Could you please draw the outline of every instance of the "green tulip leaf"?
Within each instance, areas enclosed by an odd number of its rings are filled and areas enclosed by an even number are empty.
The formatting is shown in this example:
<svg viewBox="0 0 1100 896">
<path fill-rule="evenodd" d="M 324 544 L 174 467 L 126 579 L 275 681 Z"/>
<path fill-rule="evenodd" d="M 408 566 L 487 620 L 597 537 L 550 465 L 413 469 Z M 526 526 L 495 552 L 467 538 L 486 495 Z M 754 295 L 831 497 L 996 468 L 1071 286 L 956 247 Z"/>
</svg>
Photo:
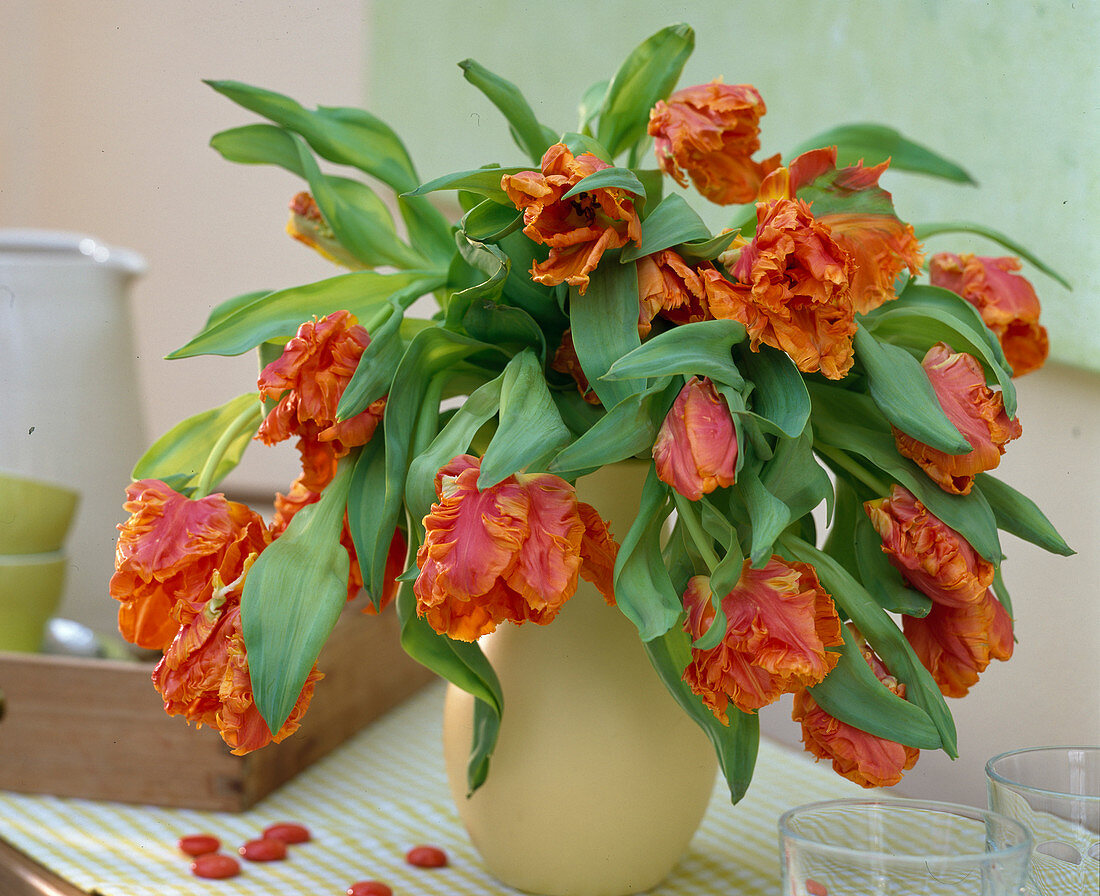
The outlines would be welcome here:
<svg viewBox="0 0 1100 896">
<path fill-rule="evenodd" d="M 736 484 L 745 500 L 751 525 L 751 536 L 750 559 L 753 567 L 758 568 L 767 562 L 772 554 L 774 542 L 781 532 L 786 529 L 791 520 L 790 507 L 766 489 L 761 481 L 758 464 L 746 464 L 739 473 Z"/>
<path fill-rule="evenodd" d="M 669 692 L 677 702 L 702 729 L 714 745 L 720 768 L 729 788 L 731 804 L 736 804 L 745 795 L 752 777 L 759 745 L 759 716 L 754 713 L 744 713 L 730 707 L 728 725 L 723 725 L 692 691 L 681 675 L 690 661 L 690 637 L 681 629 L 675 626 L 662 636 L 644 642 L 651 661 Z"/>
<path fill-rule="evenodd" d="M 854 123 L 835 127 L 805 141 L 783 157 L 793 159 L 809 150 L 837 146 L 838 154 L 837 164 L 841 166 L 852 165 L 861 160 L 868 166 L 890 159 L 892 169 L 914 172 L 962 183 L 977 184 L 962 167 L 927 148 L 908 139 L 895 129 L 875 123 Z"/>
<path fill-rule="evenodd" d="M 678 81 L 684 65 L 694 49 L 694 31 L 684 23 L 669 26 L 654 34 L 632 51 L 613 77 L 600 110 L 597 134 L 598 141 L 608 148 L 613 158 L 645 136 L 650 111 L 657 102 L 667 97 Z"/>
<path fill-rule="evenodd" d="M 484 490 L 553 454 L 569 440 L 570 432 L 561 417 L 547 387 L 541 363 L 533 351 L 526 350 L 513 357 L 504 371 L 499 404 L 500 423 L 483 456 L 478 488 Z"/>
<path fill-rule="evenodd" d="M 196 489 L 206 495 L 230 472 L 236 467 L 255 434 L 263 418 L 263 409 L 257 393 L 251 392 L 239 396 L 218 407 L 199 413 L 178 423 L 153 443 L 137 463 L 132 472 L 133 480 L 173 478 L 175 491 L 191 494 Z"/>
<path fill-rule="evenodd" d="M 513 138 L 518 145 L 537 166 L 545 150 L 557 140 L 557 134 L 549 128 L 539 123 L 532 109 L 516 85 L 488 70 L 472 59 L 458 63 L 467 81 L 479 89 L 500 111 L 508 122 Z"/>
<path fill-rule="evenodd" d="M 306 505 L 294 515 L 285 531 L 262 552 L 247 575 L 241 600 L 241 622 L 255 704 L 271 732 L 277 733 L 290 714 L 324 644 L 346 604 L 350 557 L 340 541 L 353 466 L 345 462 L 315 504 Z"/>
<path fill-rule="evenodd" d="M 398 615 L 401 622 L 401 645 L 410 656 L 445 679 L 475 697 L 474 736 L 467 768 L 468 795 L 477 790 L 487 777 L 491 755 L 496 744 L 503 710 L 503 694 L 496 674 L 477 643 L 457 641 L 435 632 L 426 621 L 418 617 L 412 589 L 406 583 L 399 591 L 396 602 Z"/>
<path fill-rule="evenodd" d="M 337 420 L 347 420 L 361 413 L 372 403 L 386 394 L 405 349 L 405 344 L 401 336 L 401 326 L 404 320 L 404 309 L 397 305 L 387 319 L 370 336 L 370 342 L 360 358 L 357 367 L 340 398 L 337 409 Z"/>
<path fill-rule="evenodd" d="M 427 182 L 404 194 L 405 198 L 423 196 L 430 193 L 445 190 L 461 190 L 482 195 L 503 205 L 512 205 L 501 185 L 502 178 L 507 175 L 513 175 L 532 169 L 521 167 L 504 168 L 497 166 L 491 166 L 482 168 L 457 172 L 439 177 Z"/>
<path fill-rule="evenodd" d="M 258 295 L 252 301 L 243 302 L 232 311 L 208 325 L 185 345 L 169 354 L 169 360 L 207 354 L 228 356 L 241 354 L 266 341 L 290 339 L 304 321 L 340 310 L 347 310 L 362 319 L 372 314 L 392 298 L 404 304 L 441 286 L 445 278 L 437 273 L 422 271 L 387 273 L 360 270 L 300 286 Z"/>
<path fill-rule="evenodd" d="M 710 240 L 710 233 L 704 222 L 680 195 L 673 193 L 663 199 L 642 222 L 642 238 L 639 244 L 625 247 L 621 255 L 621 261 L 628 262 L 689 241 Z"/>
<path fill-rule="evenodd" d="M 805 383 L 793 361 L 783 352 L 762 345 L 759 351 L 746 351 L 741 353 L 740 366 L 747 378 L 755 387 L 751 395 L 751 409 L 761 418 L 771 424 L 776 432 L 790 438 L 798 437 L 803 431 L 809 418 L 811 406 Z"/>
<path fill-rule="evenodd" d="M 485 243 L 495 242 L 519 228 L 522 224 L 522 214 L 513 207 L 503 205 L 490 199 L 485 199 L 463 217 L 461 229 L 469 240 Z"/>
<path fill-rule="evenodd" d="M 932 447 L 950 454 L 962 454 L 971 451 L 971 445 L 945 415 L 928 377 L 921 364 L 902 348 L 877 341 L 863 325 L 858 325 L 854 340 L 855 353 L 867 374 L 871 397 L 887 419 L 900 430 Z"/>
<path fill-rule="evenodd" d="M 628 168 L 611 167 L 598 170 L 584 177 L 560 198 L 564 201 L 585 192 L 590 192 L 600 189 L 619 189 L 632 194 L 644 200 L 646 196 L 645 189 L 635 173 Z"/>
<path fill-rule="evenodd" d="M 987 473 L 981 473 L 976 476 L 975 487 L 988 502 L 995 516 L 998 527 L 1049 552 L 1063 556 L 1070 556 L 1076 553 L 1065 541 L 1033 501 L 1007 484 Z"/>
<path fill-rule="evenodd" d="M 662 559 L 660 546 L 662 530 L 669 514 L 668 489 L 657 477 L 651 465 L 644 487 L 638 511 L 630 528 L 623 539 L 616 560 L 614 572 L 614 587 L 617 607 L 635 625 L 643 642 L 663 635 L 676 624 L 683 608 Z"/>
<path fill-rule="evenodd" d="M 932 600 L 920 592 L 908 586 L 898 570 L 892 565 L 882 549 L 882 541 L 864 513 L 857 520 L 854 530 L 846 534 L 853 541 L 860 581 L 879 605 L 886 611 L 920 618 L 927 615 L 932 607 Z"/>
<path fill-rule="evenodd" d="M 917 238 L 922 241 L 934 236 L 950 233 L 964 233 L 978 235 L 997 243 L 1025 260 L 1068 290 L 1072 290 L 1072 285 L 1067 279 L 1041 260 L 1021 244 L 995 229 L 979 224 L 968 222 L 937 222 L 913 226 Z"/>
<path fill-rule="evenodd" d="M 614 381 L 672 375 L 709 377 L 713 382 L 726 384 L 736 389 L 742 388 L 745 383 L 732 359 L 731 348 L 745 339 L 745 328 L 733 320 L 708 320 L 676 326 L 652 338 L 614 361 L 603 379 Z"/>
</svg>

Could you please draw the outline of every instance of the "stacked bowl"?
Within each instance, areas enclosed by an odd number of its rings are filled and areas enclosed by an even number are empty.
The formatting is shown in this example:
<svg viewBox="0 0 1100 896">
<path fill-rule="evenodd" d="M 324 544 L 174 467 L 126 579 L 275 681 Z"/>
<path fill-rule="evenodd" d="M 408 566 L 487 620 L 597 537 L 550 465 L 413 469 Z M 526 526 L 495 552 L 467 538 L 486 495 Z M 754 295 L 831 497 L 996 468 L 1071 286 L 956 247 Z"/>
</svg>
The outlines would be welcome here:
<svg viewBox="0 0 1100 896">
<path fill-rule="evenodd" d="M 0 651 L 36 652 L 41 646 L 47 622 L 56 611 L 62 597 L 68 563 L 64 545 L 74 517 L 79 499 L 77 491 L 60 485 L 0 471 Z"/>
</svg>

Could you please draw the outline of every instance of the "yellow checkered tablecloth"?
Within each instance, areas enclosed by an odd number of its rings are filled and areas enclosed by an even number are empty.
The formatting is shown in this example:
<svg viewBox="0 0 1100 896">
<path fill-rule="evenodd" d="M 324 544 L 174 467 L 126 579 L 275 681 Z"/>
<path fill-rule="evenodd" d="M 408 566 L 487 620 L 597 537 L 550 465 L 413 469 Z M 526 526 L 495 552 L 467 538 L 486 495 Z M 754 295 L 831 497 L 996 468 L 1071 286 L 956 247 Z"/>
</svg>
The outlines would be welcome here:
<svg viewBox="0 0 1100 896">
<path fill-rule="evenodd" d="M 443 769 L 441 738 L 443 687 L 433 684 L 243 814 L 203 812 L 0 792 L 0 837 L 81 890 L 101 896 L 341 896 L 351 882 L 373 878 L 390 884 L 396 896 L 505 896 L 516 892 L 495 882 L 483 870 L 451 803 Z M 778 815 L 796 804 L 866 793 L 833 773 L 830 768 L 764 740 L 750 792 L 736 807 L 730 805 L 724 782 L 716 782 L 715 794 L 688 853 L 667 881 L 651 892 L 660 896 L 776 896 L 779 892 Z M 175 848 L 179 836 L 201 832 L 219 835 L 227 852 L 279 821 L 297 821 L 312 829 L 313 842 L 292 847 L 286 862 L 242 863 L 242 875 L 220 882 L 191 877 L 187 859 Z M 417 844 L 433 844 L 446 849 L 451 863 L 442 869 L 415 869 L 404 862 L 405 851 Z"/>
</svg>

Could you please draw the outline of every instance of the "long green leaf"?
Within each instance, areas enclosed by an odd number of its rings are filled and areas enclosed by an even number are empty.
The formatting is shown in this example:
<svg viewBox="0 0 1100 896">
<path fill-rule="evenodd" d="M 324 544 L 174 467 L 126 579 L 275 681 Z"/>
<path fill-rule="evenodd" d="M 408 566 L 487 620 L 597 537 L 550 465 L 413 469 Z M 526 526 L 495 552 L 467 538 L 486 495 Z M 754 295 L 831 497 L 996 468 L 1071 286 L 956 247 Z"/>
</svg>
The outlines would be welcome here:
<svg viewBox="0 0 1100 896">
<path fill-rule="evenodd" d="M 981 473 L 976 476 L 975 487 L 985 497 L 993 511 L 999 528 L 1050 552 L 1064 556 L 1070 556 L 1076 553 L 1065 541 L 1035 503 L 1017 490 L 987 473 Z"/>
<path fill-rule="evenodd" d="M 393 296 L 406 293 L 422 296 L 444 284 L 445 276 L 430 271 L 411 271 L 392 273 L 360 271 L 325 279 L 308 284 L 258 296 L 207 326 L 184 346 L 168 355 L 169 360 L 207 354 L 230 356 L 241 354 L 266 341 L 277 339 L 284 341 L 292 337 L 303 322 L 339 310 L 347 310 L 361 319 L 369 315 Z"/>
<path fill-rule="evenodd" d="M 736 485 L 744 497 L 751 522 L 751 538 L 750 557 L 753 567 L 759 567 L 771 557 L 775 540 L 791 521 L 790 508 L 782 501 L 771 493 L 761 482 L 757 465 L 744 465 L 738 475 Z"/>
<path fill-rule="evenodd" d="M 771 425 L 779 434 L 791 438 L 798 437 L 803 431 L 809 418 L 811 405 L 805 382 L 790 358 L 784 353 L 763 345 L 758 352 L 746 351 L 741 353 L 740 366 L 754 385 L 753 393 L 749 396 L 752 410 Z"/>
<path fill-rule="evenodd" d="M 604 375 L 617 360 L 640 345 L 638 330 L 639 301 L 636 264 L 618 264 L 612 253 L 605 253 L 602 263 L 592 272 L 586 293 L 582 297 L 574 287 L 570 291 L 569 315 L 574 346 L 583 371 L 605 408 L 611 408 L 640 388 L 622 381 L 603 379 Z"/>
<path fill-rule="evenodd" d="M 642 238 L 639 244 L 625 247 L 621 255 L 621 261 L 632 261 L 665 249 L 690 241 L 710 240 L 710 232 L 701 218 L 679 194 L 673 193 L 663 199 L 642 222 Z"/>
<path fill-rule="evenodd" d="M 417 197 L 443 190 L 462 190 L 482 195 L 502 204 L 511 205 L 510 201 L 501 186 L 502 178 L 506 175 L 512 175 L 532 169 L 521 167 L 504 168 L 494 166 L 457 172 L 439 177 L 420 185 L 402 195 L 406 197 Z"/>
<path fill-rule="evenodd" d="M 622 380 L 673 375 L 709 377 L 713 381 L 739 389 L 744 386 L 744 381 L 732 359 L 731 348 L 745 339 L 747 330 L 740 324 L 729 320 L 711 320 L 684 324 L 661 333 L 616 360 L 604 376 L 604 380 Z"/>
<path fill-rule="evenodd" d="M 665 28 L 650 37 L 629 54 L 612 79 L 602 105 L 597 130 L 597 138 L 615 157 L 645 135 L 650 111 L 656 102 L 667 97 L 679 79 L 683 67 L 694 48 L 694 31 L 685 24 L 676 24 Z"/>
<path fill-rule="evenodd" d="M 345 462 L 315 504 L 308 505 L 295 514 L 286 530 L 259 556 L 247 576 L 241 601 L 241 621 L 255 703 L 270 730 L 277 733 L 290 714 L 322 648 L 346 603 L 350 560 L 340 541 L 353 466 Z"/>
<path fill-rule="evenodd" d="M 668 488 L 657 478 L 654 468 L 650 466 L 635 519 L 622 541 L 615 563 L 614 580 L 616 603 L 625 616 L 635 625 L 642 640 L 647 641 L 663 635 L 675 625 L 682 611 L 682 604 L 662 560 L 660 547 L 662 530 L 668 515 Z"/>
<path fill-rule="evenodd" d="M 932 609 L 932 600 L 922 593 L 908 586 L 898 570 L 891 564 L 882 548 L 882 541 L 865 514 L 859 514 L 853 532 L 850 528 L 843 536 L 853 541 L 860 580 L 868 592 L 885 611 L 917 617 L 925 617 Z"/>
<path fill-rule="evenodd" d="M 176 491 L 187 493 L 201 485 L 207 491 L 216 486 L 239 462 L 246 448 L 250 444 L 263 417 L 262 405 L 256 392 L 242 394 L 218 407 L 199 413 L 180 422 L 154 442 L 134 467 L 132 476 L 134 480 L 149 479 L 171 480 Z"/>
<path fill-rule="evenodd" d="M 500 396 L 500 421 L 499 426 L 483 455 L 478 488 L 483 490 L 497 484 L 509 476 L 553 454 L 570 439 L 570 434 L 547 388 L 542 366 L 533 351 L 525 350 L 513 358 L 505 369 Z"/>
<path fill-rule="evenodd" d="M 482 91 L 501 112 L 509 124 L 512 135 L 520 149 L 524 151 L 534 163 L 538 164 L 545 150 L 557 140 L 556 132 L 539 123 L 532 109 L 517 86 L 510 81 L 493 73 L 472 59 L 458 63 L 467 81 Z"/>
<path fill-rule="evenodd" d="M 723 725 L 692 691 L 681 676 L 690 659 L 690 638 L 678 627 L 673 627 L 663 636 L 644 642 L 651 661 L 668 690 L 678 703 L 703 730 L 714 746 L 721 771 L 727 783 L 732 804 L 736 804 L 745 794 L 751 781 L 759 747 L 759 716 L 754 713 L 745 713 L 732 709 L 729 714 L 729 725 Z"/>
<path fill-rule="evenodd" d="M 891 159 L 891 168 L 929 175 L 963 183 L 976 184 L 975 180 L 959 165 L 908 139 L 895 129 L 876 123 L 854 123 L 835 127 L 803 142 L 784 157 L 792 159 L 809 150 L 837 145 L 838 151 L 838 165 L 847 166 L 862 160 L 869 166 Z"/>
<path fill-rule="evenodd" d="M 400 590 L 396 601 L 397 611 L 402 624 L 401 643 L 404 650 L 413 658 L 442 677 L 474 696 L 481 711 L 475 709 L 475 723 L 474 740 L 467 770 L 468 793 L 474 792 L 486 780 L 491 756 L 496 743 L 504 705 L 502 690 L 494 670 L 476 642 L 468 643 L 453 640 L 434 631 L 427 622 L 417 616 L 415 598 L 410 587 L 405 583 Z"/>
<path fill-rule="evenodd" d="M 987 226 L 970 222 L 934 222 L 914 226 L 914 232 L 918 239 L 923 241 L 931 237 L 948 233 L 966 233 L 978 235 L 999 244 L 1025 260 L 1068 290 L 1072 290 L 1072 285 L 1067 279 L 1037 257 L 1024 246 L 1001 232 Z"/>
<path fill-rule="evenodd" d="M 626 168 L 611 167 L 598 170 L 584 177 L 561 197 L 563 201 L 585 192 L 590 192 L 599 189 L 619 189 L 632 194 L 642 199 L 646 199 L 646 190 L 634 172 Z"/>
<path fill-rule="evenodd" d="M 971 446 L 944 413 L 926 373 L 920 363 L 905 350 L 887 343 L 881 343 L 861 325 L 857 325 L 854 345 L 856 354 L 867 373 L 871 397 L 888 420 L 900 430 L 932 447 L 950 454 L 961 454 L 971 451 Z"/>
<path fill-rule="evenodd" d="M 370 336 L 370 342 L 360 358 L 356 369 L 339 400 L 337 411 L 337 420 L 347 420 L 361 413 L 372 403 L 386 394 L 405 348 L 405 344 L 401 336 L 401 327 L 404 317 L 404 309 L 397 304 L 392 313 Z"/>
</svg>

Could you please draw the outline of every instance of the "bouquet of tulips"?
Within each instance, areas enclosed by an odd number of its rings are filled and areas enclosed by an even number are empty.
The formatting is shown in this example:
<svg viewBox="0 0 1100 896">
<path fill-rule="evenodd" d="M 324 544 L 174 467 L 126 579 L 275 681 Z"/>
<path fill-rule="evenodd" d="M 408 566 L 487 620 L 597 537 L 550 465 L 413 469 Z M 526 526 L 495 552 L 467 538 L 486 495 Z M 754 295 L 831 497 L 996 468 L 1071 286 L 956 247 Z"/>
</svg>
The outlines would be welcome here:
<svg viewBox="0 0 1100 896">
<path fill-rule="evenodd" d="M 516 143 L 515 156 L 423 182 L 394 129 L 360 108 L 306 108 L 285 96 L 231 81 L 210 86 L 266 120 L 216 134 L 211 145 L 232 162 L 280 165 L 306 182 L 291 204 L 288 232 L 342 268 L 314 284 L 229 298 L 172 358 L 259 352 L 259 382 L 234 400 L 177 424 L 136 463 L 111 586 L 125 637 L 164 654 L 153 676 L 167 711 L 216 728 L 237 754 L 293 733 L 322 674 L 315 660 L 348 599 L 365 590 L 373 613 L 395 604 L 407 652 L 478 699 L 469 786 L 484 781 L 503 712 L 499 684 L 477 641 L 502 623 L 549 625 L 584 576 L 631 621 L 670 693 L 710 736 L 735 801 L 750 783 L 760 708 L 791 692 L 806 748 L 864 786 L 893 785 L 924 749 L 957 750 L 948 698 L 964 696 L 992 660 L 1009 658 L 1015 641 L 999 529 L 1063 555 L 1071 551 L 1033 502 L 989 473 L 1020 430 L 1013 378 L 1041 366 L 1048 350 L 1037 299 L 1017 256 L 1047 276 L 1062 279 L 1011 239 L 980 223 L 908 225 L 879 181 L 888 169 L 968 183 L 962 168 L 883 125 L 843 125 L 779 156 L 760 153 L 764 100 L 753 86 L 719 80 L 675 89 L 695 35 L 676 24 L 643 41 L 608 80 L 584 91 L 573 132 L 541 123 L 517 86 L 469 59 L 459 67 L 501 112 Z M 296 440 L 302 470 L 267 518 L 216 491 L 248 445 Z M 576 499 L 576 478 L 635 457 L 649 467 L 633 526 L 613 533 L 597 508 Z M 1010 258 L 923 253 L 921 240 L 951 231 L 975 233 L 1010 250 Z M 728 226 L 713 234 L 692 204 L 728 206 Z M 462 211 L 451 221 L 433 200 L 447 190 Z"/>
</svg>

